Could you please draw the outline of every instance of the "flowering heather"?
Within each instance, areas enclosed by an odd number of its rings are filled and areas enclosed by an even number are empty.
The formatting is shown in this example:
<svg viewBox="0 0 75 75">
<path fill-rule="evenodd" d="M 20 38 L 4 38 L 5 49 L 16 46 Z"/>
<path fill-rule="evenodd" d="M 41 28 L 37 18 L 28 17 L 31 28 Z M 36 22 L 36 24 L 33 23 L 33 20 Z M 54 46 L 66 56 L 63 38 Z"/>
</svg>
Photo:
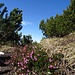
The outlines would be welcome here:
<svg viewBox="0 0 75 75">
<path fill-rule="evenodd" d="M 12 56 L 12 58 L 10 62 L 14 64 L 10 64 L 14 67 L 16 67 L 15 71 L 17 74 L 18 75 L 39 75 L 40 73 L 43 74 L 50 72 L 54 66 L 53 67 L 52 60 L 52 59 L 48 57 L 47 53 L 44 53 L 46 52 L 39 50 L 41 51 L 37 50 L 39 51 L 33 50 L 34 47 L 26 45 L 26 46 L 18 48 L 15 48 L 14 52 Z"/>
</svg>

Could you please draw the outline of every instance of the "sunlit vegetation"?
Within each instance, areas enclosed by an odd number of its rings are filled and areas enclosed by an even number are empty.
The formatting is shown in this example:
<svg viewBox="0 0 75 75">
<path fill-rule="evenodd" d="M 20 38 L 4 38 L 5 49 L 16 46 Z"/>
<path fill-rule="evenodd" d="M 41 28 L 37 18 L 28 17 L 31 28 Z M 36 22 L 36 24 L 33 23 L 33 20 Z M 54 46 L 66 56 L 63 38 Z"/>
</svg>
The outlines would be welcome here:
<svg viewBox="0 0 75 75">
<path fill-rule="evenodd" d="M 75 66 L 73 66 L 68 65 L 69 59 L 67 62 L 66 58 L 64 61 L 65 56 L 62 50 L 59 51 L 61 52 L 56 52 L 51 53 L 47 52 L 50 51 L 52 52 L 53 49 L 57 49 L 55 48 L 59 45 L 60 47 L 59 43 L 57 45 L 56 39 L 58 42 L 61 42 L 61 46 L 64 46 L 62 45 L 65 44 L 65 45 L 70 43 L 70 45 L 68 46 L 67 47 L 68 47 L 73 43 L 70 42 L 75 41 L 71 39 L 73 38 L 70 38 L 70 40 L 68 40 L 69 38 L 66 39 L 68 43 L 64 43 L 65 42 L 63 40 L 62 42 L 62 37 L 66 37 L 64 36 L 67 35 L 73 32 L 75 32 L 75 20 L 74 22 L 75 18 L 75 0 L 71 0 L 71 2 L 69 6 L 68 6 L 66 10 L 63 10 L 63 14 L 59 15 L 58 14 L 54 17 L 50 17 L 50 19 L 45 20 L 47 21 L 42 20 L 40 23 L 40 28 L 42 31 L 43 35 L 47 38 L 52 38 L 54 39 L 54 43 L 52 40 L 53 45 L 52 43 L 53 46 L 50 45 L 49 40 L 44 43 L 44 45 L 47 45 L 43 47 L 43 45 L 36 42 L 33 42 L 31 35 L 21 35 L 23 34 L 18 32 L 22 29 L 22 10 L 21 10 L 17 8 L 13 9 L 9 14 L 7 8 L 8 7 L 5 7 L 3 3 L 0 3 L 0 45 L 2 49 L 3 45 L 5 45 L 4 50 L 0 49 L 5 52 L 10 52 L 12 53 L 11 58 L 11 59 L 5 62 L 5 64 L 9 64 L 11 65 L 11 69 L 15 72 L 11 75 L 68 75 L 72 74 L 70 72 L 72 68 L 72 71 L 75 71 Z M 61 37 L 59 41 L 59 38 L 56 38 L 58 39 L 53 38 L 54 37 Z M 67 48 L 65 46 L 65 48 L 63 47 L 63 50 Z M 9 51 L 8 49 L 7 47 L 9 47 Z M 49 49 L 46 48 L 50 47 L 49 48 Z M 74 65 L 75 65 L 75 63 L 73 64 Z M 51 48 L 52 46 L 53 48 Z"/>
<path fill-rule="evenodd" d="M 42 31 L 43 35 L 47 38 L 54 37 L 62 37 L 69 34 L 73 32 L 75 32 L 75 20 L 74 22 L 75 18 L 75 1 L 73 0 L 71 0 L 71 2 L 69 6 L 68 6 L 66 10 L 63 10 L 63 14 L 59 15 L 57 13 L 55 17 L 53 17 L 53 16 L 48 19 L 47 18 L 45 22 L 43 19 L 40 23 L 39 27 Z"/>
</svg>

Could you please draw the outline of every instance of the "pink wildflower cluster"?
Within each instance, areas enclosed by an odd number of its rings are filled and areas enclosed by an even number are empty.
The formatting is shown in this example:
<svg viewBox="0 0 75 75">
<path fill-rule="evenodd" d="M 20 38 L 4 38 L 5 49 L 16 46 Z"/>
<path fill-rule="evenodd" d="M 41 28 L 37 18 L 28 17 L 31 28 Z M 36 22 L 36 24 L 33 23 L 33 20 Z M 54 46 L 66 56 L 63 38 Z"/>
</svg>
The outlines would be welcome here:
<svg viewBox="0 0 75 75">
<path fill-rule="evenodd" d="M 11 64 L 13 67 L 16 67 L 15 71 L 17 73 L 17 75 L 38 75 L 38 73 L 37 73 L 40 70 L 41 72 L 44 71 L 44 68 L 46 70 L 46 69 L 49 69 L 50 70 L 50 69 L 53 69 L 54 67 L 52 64 L 53 63 L 53 60 L 51 58 L 49 58 L 48 57 L 44 59 L 44 57 L 47 57 L 43 54 L 43 52 L 37 52 L 33 50 L 31 47 L 28 46 L 27 45 L 23 47 L 20 47 L 20 48 L 15 48 L 13 55 L 12 56 L 11 62 L 12 64 Z M 45 66 L 45 64 L 49 64 L 49 65 Z M 48 58 L 48 59 L 47 58 Z M 40 65 L 39 65 L 40 64 Z M 42 66 L 41 65 L 42 65 Z M 39 68 L 39 69 L 38 68 Z M 37 70 L 38 69 L 38 70 Z M 42 69 L 42 70 L 41 70 Z M 36 71 L 37 71 L 37 72 Z"/>
<path fill-rule="evenodd" d="M 37 56 L 34 52 L 34 50 L 28 50 L 28 46 L 26 44 L 26 46 L 18 48 L 17 47 L 14 51 L 14 54 L 12 56 L 12 61 L 10 62 L 14 63 L 13 66 L 16 66 L 16 71 L 18 75 L 29 75 L 29 73 L 33 73 L 31 74 L 36 75 L 36 73 L 34 71 L 30 70 L 28 65 L 31 61 L 36 62 L 38 60 Z"/>
<path fill-rule="evenodd" d="M 50 65 L 47 67 L 50 69 L 55 69 L 56 67 L 55 66 L 57 65 L 53 64 L 53 61 L 50 57 L 49 59 Z"/>
</svg>

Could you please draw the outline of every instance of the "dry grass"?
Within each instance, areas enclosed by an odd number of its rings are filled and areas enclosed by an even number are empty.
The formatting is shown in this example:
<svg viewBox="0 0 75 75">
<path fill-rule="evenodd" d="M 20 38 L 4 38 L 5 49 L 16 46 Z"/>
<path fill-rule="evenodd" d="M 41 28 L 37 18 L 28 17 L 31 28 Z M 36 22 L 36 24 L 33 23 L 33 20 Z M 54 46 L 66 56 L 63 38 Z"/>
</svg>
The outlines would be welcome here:
<svg viewBox="0 0 75 75">
<path fill-rule="evenodd" d="M 60 53 L 64 54 L 64 60 L 67 60 L 68 61 L 68 65 L 72 66 L 75 65 L 75 32 L 73 33 L 72 33 L 62 38 L 52 38 L 44 39 L 40 42 L 43 47 L 48 54 L 49 56 L 53 54 L 57 53 L 61 52 Z"/>
<path fill-rule="evenodd" d="M 9 45 L 0 45 L 0 51 L 5 52 L 12 52 L 13 51 L 13 47 Z"/>
</svg>

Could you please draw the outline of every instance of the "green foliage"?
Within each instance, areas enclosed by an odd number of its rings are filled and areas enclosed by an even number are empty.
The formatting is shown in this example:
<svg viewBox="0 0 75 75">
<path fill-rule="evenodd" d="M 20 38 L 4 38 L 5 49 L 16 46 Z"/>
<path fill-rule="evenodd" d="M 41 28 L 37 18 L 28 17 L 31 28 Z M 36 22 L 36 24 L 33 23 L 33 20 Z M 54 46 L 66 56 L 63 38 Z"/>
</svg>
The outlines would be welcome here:
<svg viewBox="0 0 75 75">
<path fill-rule="evenodd" d="M 33 45 L 34 47 L 35 45 L 35 49 L 38 50 L 36 51 L 41 50 L 42 46 L 41 44 L 36 41 L 32 43 Z"/>
<path fill-rule="evenodd" d="M 17 8 L 13 9 L 10 13 L 9 15 L 8 15 L 7 11 L 8 13 L 7 8 L 6 6 L 5 8 L 3 3 L 0 3 L 0 42 L 5 42 L 3 41 L 7 42 L 5 41 L 10 41 L 14 43 L 18 43 L 18 42 L 20 39 L 21 34 L 18 34 L 18 30 L 19 32 L 22 28 L 21 24 L 22 18 L 22 10 L 20 10 Z M 4 7 L 4 8 L 3 9 L 3 7 Z"/>
<path fill-rule="evenodd" d="M 32 39 L 31 35 L 24 35 L 22 39 L 21 36 L 22 38 L 22 33 L 19 34 L 18 32 L 22 29 L 22 24 L 21 26 L 22 20 L 22 10 L 17 9 L 19 8 L 14 8 L 8 15 L 8 11 L 7 8 L 6 6 L 5 8 L 3 3 L 0 3 L 0 42 L 1 44 L 5 44 L 6 43 L 7 44 L 9 42 L 16 45 L 22 45 L 20 44 L 24 45 L 32 43 L 33 40 Z"/>
<path fill-rule="evenodd" d="M 50 17 L 50 19 L 45 20 L 47 21 L 42 20 L 40 23 L 39 29 L 40 28 L 41 29 L 44 36 L 49 38 L 50 37 L 61 37 L 69 34 L 70 33 L 75 31 L 75 20 L 74 22 L 75 18 L 75 0 L 71 0 L 71 2 L 69 6 L 68 8 L 67 6 L 67 10 L 64 10 L 62 15 L 55 14 L 57 15 L 54 17 Z"/>
<path fill-rule="evenodd" d="M 48 56 L 46 52 L 40 49 L 41 50 L 36 50 L 36 48 L 32 45 L 25 45 L 24 47 L 22 46 L 15 48 L 14 49 L 13 54 L 12 52 L 11 60 L 5 62 L 5 64 L 10 64 L 12 66 L 12 70 L 14 70 L 15 71 L 17 75 L 21 74 L 26 75 L 57 75 L 56 72 L 57 74 L 59 63 L 63 62 L 60 60 L 64 57 L 63 54 L 59 53 L 58 54 L 54 54 L 50 57 Z"/>
<path fill-rule="evenodd" d="M 52 56 L 54 60 L 59 60 L 65 56 L 61 53 L 56 53 L 58 54 L 53 54 Z"/>
<path fill-rule="evenodd" d="M 11 60 L 7 61 L 6 64 L 9 64 L 10 63 L 12 67 L 18 75 L 20 74 L 27 75 L 48 75 L 48 73 L 51 73 L 51 75 L 53 74 L 54 75 L 53 73 L 56 71 L 54 70 L 55 68 L 54 64 L 52 64 L 52 60 L 54 59 L 50 59 L 47 54 L 47 53 L 41 50 L 39 51 L 40 50 L 36 51 L 35 49 L 36 48 L 31 45 L 26 45 L 23 47 L 20 46 L 19 48 L 15 48 L 14 51 L 14 52 L 11 57 Z"/>
<path fill-rule="evenodd" d="M 31 44 L 33 40 L 32 39 L 31 35 L 23 35 L 22 40 L 21 38 L 21 43 L 23 46 L 27 44 Z"/>
</svg>

